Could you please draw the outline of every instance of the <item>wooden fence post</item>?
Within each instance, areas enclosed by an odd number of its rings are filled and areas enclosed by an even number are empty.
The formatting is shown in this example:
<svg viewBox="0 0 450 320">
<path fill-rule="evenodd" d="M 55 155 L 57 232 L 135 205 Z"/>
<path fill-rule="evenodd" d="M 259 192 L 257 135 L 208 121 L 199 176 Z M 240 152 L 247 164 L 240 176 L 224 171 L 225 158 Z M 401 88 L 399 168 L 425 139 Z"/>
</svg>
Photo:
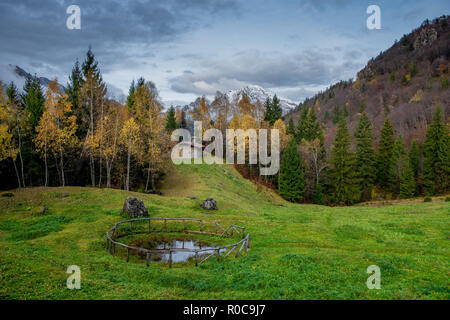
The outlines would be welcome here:
<svg viewBox="0 0 450 320">
<path fill-rule="evenodd" d="M 169 251 L 169 268 L 172 268 L 172 251 Z"/>
<path fill-rule="evenodd" d="M 198 253 L 196 250 L 195 255 L 195 265 L 197 268 L 198 264 Z"/>
<path fill-rule="evenodd" d="M 146 254 L 146 262 L 147 268 L 149 265 L 149 261 L 150 255 L 148 251 Z"/>
</svg>

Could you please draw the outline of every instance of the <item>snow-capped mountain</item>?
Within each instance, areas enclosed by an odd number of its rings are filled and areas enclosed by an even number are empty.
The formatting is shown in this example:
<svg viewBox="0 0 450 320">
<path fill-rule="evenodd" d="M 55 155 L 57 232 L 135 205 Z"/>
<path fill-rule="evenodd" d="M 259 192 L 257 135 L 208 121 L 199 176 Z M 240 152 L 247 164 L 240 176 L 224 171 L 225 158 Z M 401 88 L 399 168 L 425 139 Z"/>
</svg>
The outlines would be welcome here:
<svg viewBox="0 0 450 320">
<path fill-rule="evenodd" d="M 0 82 L 1 80 L 6 87 L 10 82 L 14 82 L 15 86 L 17 87 L 19 91 L 22 91 L 26 81 L 26 79 L 32 75 L 24 70 L 18 66 L 14 66 L 10 64 L 6 65 L 0 64 Z M 52 81 L 45 77 L 39 77 L 40 83 L 44 91 L 45 92 L 48 87 L 48 84 Z M 60 83 L 59 86 L 60 91 L 63 91 L 65 88 Z"/>
<path fill-rule="evenodd" d="M 250 99 L 252 103 L 258 102 L 264 103 L 268 98 L 272 99 L 276 95 L 272 91 L 268 90 L 256 85 L 250 85 L 237 90 L 229 91 L 226 95 L 230 102 L 237 102 L 242 98 L 243 94 L 247 94 Z M 283 110 L 283 114 L 285 114 L 297 106 L 297 104 L 288 99 L 278 96 L 279 101 L 280 99 L 280 104 Z"/>
</svg>

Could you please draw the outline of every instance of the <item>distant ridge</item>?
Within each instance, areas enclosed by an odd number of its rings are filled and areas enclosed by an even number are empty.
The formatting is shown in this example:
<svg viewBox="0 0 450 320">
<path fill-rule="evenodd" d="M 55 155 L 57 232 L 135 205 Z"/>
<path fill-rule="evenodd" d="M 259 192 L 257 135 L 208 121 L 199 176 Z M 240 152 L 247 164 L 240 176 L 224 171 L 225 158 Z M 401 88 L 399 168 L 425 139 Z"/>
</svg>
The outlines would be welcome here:
<svg viewBox="0 0 450 320">
<path fill-rule="evenodd" d="M 242 97 L 245 93 L 249 97 L 251 102 L 255 103 L 258 101 L 264 104 L 267 98 L 273 99 L 274 95 L 276 94 L 271 91 L 256 85 L 249 85 L 237 90 L 227 91 L 226 95 L 229 101 L 233 103 L 237 103 Z M 297 107 L 297 104 L 288 99 L 278 96 L 277 96 L 280 101 L 280 104 L 283 110 L 283 114 L 285 114 Z"/>
</svg>

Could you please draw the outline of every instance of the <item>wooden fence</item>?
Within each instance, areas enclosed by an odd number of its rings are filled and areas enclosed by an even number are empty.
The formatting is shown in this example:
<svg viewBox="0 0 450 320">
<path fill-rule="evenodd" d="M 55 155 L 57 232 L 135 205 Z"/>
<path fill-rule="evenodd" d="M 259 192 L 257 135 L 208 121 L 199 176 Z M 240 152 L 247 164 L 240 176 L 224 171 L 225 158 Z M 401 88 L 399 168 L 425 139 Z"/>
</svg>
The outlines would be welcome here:
<svg viewBox="0 0 450 320">
<path fill-rule="evenodd" d="M 122 221 L 115 224 L 114 227 L 106 232 L 107 241 L 106 246 L 111 255 L 116 253 L 116 246 L 126 249 L 126 260 L 129 261 L 130 255 L 130 251 L 142 252 L 146 257 L 146 263 L 148 267 L 150 260 L 152 254 L 169 254 L 168 264 L 170 269 L 172 266 L 172 253 L 179 251 L 192 252 L 194 255 L 195 267 L 205 262 L 214 255 L 219 261 L 234 252 L 236 259 L 244 249 L 246 253 L 250 248 L 250 234 L 245 232 L 245 228 L 232 224 L 225 228 L 217 222 L 206 224 L 201 219 L 181 218 L 141 218 Z M 178 232 L 213 235 L 223 237 L 232 237 L 236 235 L 240 236 L 241 240 L 233 244 L 211 248 L 203 249 L 173 248 L 163 249 L 148 249 L 130 246 L 116 240 L 127 235 L 153 232 Z"/>
</svg>

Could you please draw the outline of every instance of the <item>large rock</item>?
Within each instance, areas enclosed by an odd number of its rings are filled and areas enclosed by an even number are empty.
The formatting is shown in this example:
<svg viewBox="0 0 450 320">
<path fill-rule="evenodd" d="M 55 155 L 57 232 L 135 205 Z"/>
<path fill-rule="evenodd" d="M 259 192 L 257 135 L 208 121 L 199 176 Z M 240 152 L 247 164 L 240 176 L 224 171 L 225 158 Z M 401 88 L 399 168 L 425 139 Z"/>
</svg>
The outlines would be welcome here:
<svg viewBox="0 0 450 320">
<path fill-rule="evenodd" d="M 428 46 L 437 39 L 437 32 L 434 28 L 430 27 L 431 28 L 426 28 L 422 29 L 417 37 L 414 42 L 414 49 L 417 49 Z"/>
<path fill-rule="evenodd" d="M 135 197 L 128 197 L 125 201 L 123 206 L 122 213 L 126 213 L 131 219 L 143 217 L 148 217 L 148 210 L 144 204 L 142 200 L 139 200 Z"/>
<path fill-rule="evenodd" d="M 209 210 L 217 210 L 217 205 L 216 201 L 212 198 L 207 198 L 200 204 L 204 209 Z"/>
</svg>

